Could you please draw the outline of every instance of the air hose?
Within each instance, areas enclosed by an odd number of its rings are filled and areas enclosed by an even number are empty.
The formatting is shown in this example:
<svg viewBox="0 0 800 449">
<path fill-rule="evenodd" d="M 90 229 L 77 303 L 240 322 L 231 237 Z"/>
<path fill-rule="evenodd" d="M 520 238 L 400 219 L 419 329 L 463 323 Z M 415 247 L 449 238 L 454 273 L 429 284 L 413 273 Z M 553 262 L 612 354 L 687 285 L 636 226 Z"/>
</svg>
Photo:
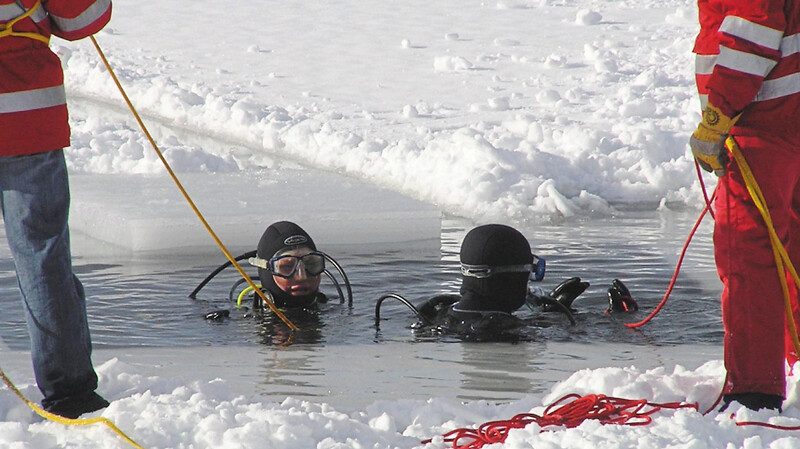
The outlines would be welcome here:
<svg viewBox="0 0 800 449">
<path fill-rule="evenodd" d="M 417 317 L 422 321 L 429 325 L 435 324 L 428 318 L 423 315 L 412 303 L 402 296 L 398 294 L 390 293 L 382 296 L 377 300 L 375 308 L 375 321 L 376 327 L 379 327 L 380 321 L 380 309 L 383 302 L 387 299 L 394 299 L 398 300 L 412 310 Z"/>
<path fill-rule="evenodd" d="M 329 262 L 335 267 L 341 277 L 346 289 L 348 306 L 352 307 L 353 303 L 352 288 L 349 279 L 341 265 L 332 257 L 326 253 L 320 252 L 325 258 Z M 206 285 L 218 274 L 228 267 L 233 265 L 230 261 L 226 261 L 210 273 L 187 297 L 194 299 L 201 289 Z M 334 286 L 340 299 L 340 304 L 343 304 L 345 300 L 345 295 L 338 281 L 327 268 L 323 272 Z M 233 258 L 237 261 L 248 259 L 257 255 L 257 250 L 253 250 Z M 247 282 L 246 279 L 241 279 L 233 284 L 229 293 L 229 300 L 233 300 L 234 291 L 243 283 Z M 254 290 L 253 286 L 249 285 L 246 291 L 250 291 Z M 241 295 L 236 303 L 241 307 Z"/>
</svg>

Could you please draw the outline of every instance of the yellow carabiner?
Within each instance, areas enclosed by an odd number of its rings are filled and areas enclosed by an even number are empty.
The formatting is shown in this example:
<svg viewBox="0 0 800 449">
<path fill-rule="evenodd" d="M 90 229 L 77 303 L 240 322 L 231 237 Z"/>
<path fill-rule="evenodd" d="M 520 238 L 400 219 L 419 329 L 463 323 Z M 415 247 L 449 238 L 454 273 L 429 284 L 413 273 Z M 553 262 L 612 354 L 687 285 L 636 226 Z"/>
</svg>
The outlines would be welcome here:
<svg viewBox="0 0 800 449">
<path fill-rule="evenodd" d="M 4 24 L 0 25 L 0 38 L 11 36 L 22 37 L 37 40 L 49 45 L 49 37 L 47 37 L 38 33 L 26 32 L 18 32 L 13 30 L 13 26 L 20 21 L 31 16 L 40 5 L 40 1 L 38 0 L 35 4 L 21 15 Z"/>
</svg>

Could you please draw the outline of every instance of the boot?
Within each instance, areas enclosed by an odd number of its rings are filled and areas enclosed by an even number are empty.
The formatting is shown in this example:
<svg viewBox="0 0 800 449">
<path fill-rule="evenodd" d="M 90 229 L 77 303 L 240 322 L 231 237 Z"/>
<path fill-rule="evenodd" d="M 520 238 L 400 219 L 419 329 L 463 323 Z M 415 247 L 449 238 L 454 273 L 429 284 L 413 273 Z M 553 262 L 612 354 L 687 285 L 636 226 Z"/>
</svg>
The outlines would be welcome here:
<svg viewBox="0 0 800 449">
<path fill-rule="evenodd" d="M 104 408 L 108 406 L 109 402 L 94 392 L 83 395 L 70 397 L 42 405 L 46 411 L 71 419 L 76 419 L 83 414 L 93 412 Z"/>
<path fill-rule="evenodd" d="M 777 410 L 779 413 L 782 412 L 782 403 L 784 398 L 778 395 L 767 394 L 763 393 L 732 393 L 723 395 L 723 404 L 719 411 L 721 412 L 725 411 L 732 402 L 736 402 L 751 410 L 757 411 L 763 409 Z"/>
</svg>

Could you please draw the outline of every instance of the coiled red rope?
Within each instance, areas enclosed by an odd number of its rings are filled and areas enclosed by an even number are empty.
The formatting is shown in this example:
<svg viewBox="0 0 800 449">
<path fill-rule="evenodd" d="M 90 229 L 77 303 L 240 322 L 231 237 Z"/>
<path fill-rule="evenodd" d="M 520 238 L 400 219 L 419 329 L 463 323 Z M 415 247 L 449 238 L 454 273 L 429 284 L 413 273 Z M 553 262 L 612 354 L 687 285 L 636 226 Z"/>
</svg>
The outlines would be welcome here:
<svg viewBox="0 0 800 449">
<path fill-rule="evenodd" d="M 456 429 L 443 435 L 445 442 L 452 442 L 453 449 L 478 449 L 488 444 L 505 442 L 510 430 L 522 428 L 535 422 L 542 428 L 549 426 L 563 426 L 569 428 L 576 427 L 588 419 L 598 420 L 603 424 L 612 424 L 637 426 L 650 424 L 652 414 L 662 409 L 672 409 L 691 408 L 698 411 L 698 404 L 676 402 L 664 403 L 653 403 L 643 399 L 633 400 L 593 394 L 582 396 L 575 394 L 568 394 L 559 399 L 545 409 L 542 415 L 530 413 L 518 414 L 508 420 L 493 421 L 482 424 L 477 429 L 465 428 Z M 424 440 L 423 445 L 433 440 Z"/>
</svg>

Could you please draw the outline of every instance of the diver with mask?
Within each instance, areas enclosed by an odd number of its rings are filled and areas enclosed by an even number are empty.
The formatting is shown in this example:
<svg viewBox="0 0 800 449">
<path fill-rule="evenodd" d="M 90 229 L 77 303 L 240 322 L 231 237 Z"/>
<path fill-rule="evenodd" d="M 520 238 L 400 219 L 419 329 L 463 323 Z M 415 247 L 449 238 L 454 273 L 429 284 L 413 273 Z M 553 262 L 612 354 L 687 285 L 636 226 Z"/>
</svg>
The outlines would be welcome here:
<svg viewBox="0 0 800 449">
<path fill-rule="evenodd" d="M 473 340 L 515 340 L 520 337 L 519 330 L 526 326 L 526 322 L 512 313 L 526 305 L 539 308 L 545 312 L 562 312 L 574 324 L 572 303 L 591 285 L 577 277 L 565 280 L 549 292 L 542 288 L 529 288 L 529 281 L 539 282 L 544 279 L 546 265 L 544 259 L 532 253 L 528 240 L 517 230 L 509 226 L 498 224 L 489 224 L 476 227 L 467 233 L 460 248 L 461 284 L 459 294 L 441 294 L 433 297 L 416 307 L 399 295 L 391 294 L 382 296 L 376 305 L 376 326 L 379 325 L 381 304 L 385 299 L 394 298 L 403 302 L 413 310 L 420 321 L 411 327 L 418 329 L 429 329 L 436 333 L 452 334 Z M 621 281 L 616 280 L 609 290 L 609 311 L 621 310 L 618 304 L 624 300 L 632 310 L 635 306 L 635 302 Z"/>
<path fill-rule="evenodd" d="M 310 235 L 299 226 L 292 222 L 282 221 L 270 225 L 263 234 L 258 244 L 256 256 L 248 259 L 249 263 L 258 268 L 258 273 L 262 288 L 272 302 L 279 308 L 309 308 L 328 301 L 326 295 L 319 291 L 321 276 L 325 268 L 325 255 L 317 250 L 316 246 Z"/>
<path fill-rule="evenodd" d="M 301 226 L 289 221 L 280 221 L 270 225 L 261 236 L 256 250 L 245 253 L 235 258 L 237 261 L 245 259 L 258 270 L 259 286 L 270 301 L 281 310 L 296 309 L 314 310 L 320 304 L 327 303 L 328 297 L 319 290 L 322 274 L 326 275 L 335 287 L 342 304 L 345 296 L 339 282 L 326 267 L 326 262 L 331 263 L 338 272 L 347 291 L 348 305 L 352 306 L 352 290 L 345 272 L 335 260 L 325 253 L 318 250 L 311 236 Z M 188 297 L 193 298 L 214 276 L 232 264 L 228 262 L 219 267 L 206 278 Z M 253 294 L 253 309 L 263 310 L 269 308 L 258 295 Z M 229 299 L 234 301 L 234 294 L 246 280 L 240 278 L 232 287 L 229 294 Z M 252 291 L 252 287 L 247 287 L 238 294 L 236 302 L 241 307 L 242 298 Z M 207 319 L 219 319 L 218 315 L 212 316 L 206 315 Z"/>
</svg>

